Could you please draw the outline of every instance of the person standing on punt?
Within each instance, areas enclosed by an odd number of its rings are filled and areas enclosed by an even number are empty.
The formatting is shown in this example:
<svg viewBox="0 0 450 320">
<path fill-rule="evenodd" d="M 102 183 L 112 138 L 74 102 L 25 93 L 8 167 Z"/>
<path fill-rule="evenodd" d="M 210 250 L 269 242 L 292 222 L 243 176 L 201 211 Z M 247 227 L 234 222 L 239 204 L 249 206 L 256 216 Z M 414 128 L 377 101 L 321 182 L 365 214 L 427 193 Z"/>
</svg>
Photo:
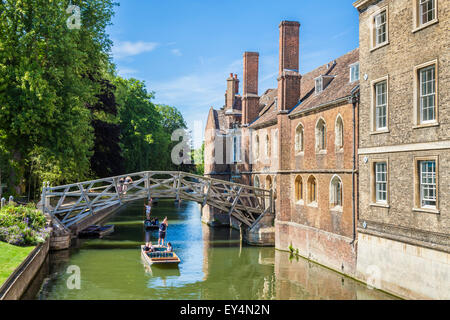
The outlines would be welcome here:
<svg viewBox="0 0 450 320">
<path fill-rule="evenodd" d="M 151 211 L 152 207 L 152 203 L 153 201 L 151 197 L 148 202 L 149 203 L 145 205 L 146 215 L 146 219 L 149 220 L 150 220 Z"/>
<path fill-rule="evenodd" d="M 163 221 L 160 225 L 159 230 L 159 234 L 158 245 L 160 245 L 164 246 L 164 243 L 166 234 L 167 226 L 168 226 L 167 217 L 165 217 Z"/>
</svg>

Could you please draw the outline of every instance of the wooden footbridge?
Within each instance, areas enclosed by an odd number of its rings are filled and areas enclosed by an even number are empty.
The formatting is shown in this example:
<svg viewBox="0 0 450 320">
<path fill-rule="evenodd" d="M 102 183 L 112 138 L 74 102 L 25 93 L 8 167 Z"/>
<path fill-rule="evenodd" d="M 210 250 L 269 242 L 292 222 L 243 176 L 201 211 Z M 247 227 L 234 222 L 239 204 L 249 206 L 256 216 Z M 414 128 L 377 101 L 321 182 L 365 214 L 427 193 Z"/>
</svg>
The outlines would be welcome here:
<svg viewBox="0 0 450 320">
<path fill-rule="evenodd" d="M 136 200 L 150 198 L 185 200 L 198 202 L 203 206 L 207 205 L 218 209 L 226 215 L 232 216 L 250 229 L 258 223 L 262 217 L 268 214 L 273 214 L 273 198 L 272 191 L 249 186 L 182 172 L 161 172 L 148 171 L 60 186 L 44 185 L 41 202 L 43 211 L 51 216 L 56 224 L 65 229 L 75 226 L 84 220 L 104 210 Z M 119 180 L 130 176 L 133 181 L 122 188 L 119 184 Z"/>
</svg>

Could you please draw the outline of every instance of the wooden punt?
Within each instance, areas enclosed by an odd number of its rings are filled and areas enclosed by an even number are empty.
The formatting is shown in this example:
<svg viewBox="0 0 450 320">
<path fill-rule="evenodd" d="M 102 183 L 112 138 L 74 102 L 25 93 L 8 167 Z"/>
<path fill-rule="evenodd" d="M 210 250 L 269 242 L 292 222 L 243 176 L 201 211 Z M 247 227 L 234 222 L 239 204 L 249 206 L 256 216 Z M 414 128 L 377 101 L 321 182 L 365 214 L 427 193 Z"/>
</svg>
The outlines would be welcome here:
<svg viewBox="0 0 450 320">
<path fill-rule="evenodd" d="M 155 252 L 146 252 L 143 250 L 145 246 L 141 244 L 141 254 L 147 264 L 150 265 L 160 264 L 163 265 L 165 264 L 170 265 L 176 265 L 180 263 L 181 261 L 175 252 L 169 252 L 171 253 L 166 252 L 167 247 L 161 246 L 154 246 L 157 251 Z"/>
</svg>

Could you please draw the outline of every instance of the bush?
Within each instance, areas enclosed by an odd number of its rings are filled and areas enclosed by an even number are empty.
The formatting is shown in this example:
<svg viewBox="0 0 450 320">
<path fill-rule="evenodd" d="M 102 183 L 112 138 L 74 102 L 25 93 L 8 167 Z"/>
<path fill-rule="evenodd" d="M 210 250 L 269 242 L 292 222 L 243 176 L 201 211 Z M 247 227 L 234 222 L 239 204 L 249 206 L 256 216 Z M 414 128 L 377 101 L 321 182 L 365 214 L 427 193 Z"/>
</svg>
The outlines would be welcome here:
<svg viewBox="0 0 450 320">
<path fill-rule="evenodd" d="M 0 240 L 10 244 L 24 246 L 35 245 L 44 242 L 48 236 L 50 231 L 47 225 L 47 221 L 45 215 L 34 207 L 31 203 L 30 205 L 24 206 L 7 205 L 0 210 Z"/>
</svg>

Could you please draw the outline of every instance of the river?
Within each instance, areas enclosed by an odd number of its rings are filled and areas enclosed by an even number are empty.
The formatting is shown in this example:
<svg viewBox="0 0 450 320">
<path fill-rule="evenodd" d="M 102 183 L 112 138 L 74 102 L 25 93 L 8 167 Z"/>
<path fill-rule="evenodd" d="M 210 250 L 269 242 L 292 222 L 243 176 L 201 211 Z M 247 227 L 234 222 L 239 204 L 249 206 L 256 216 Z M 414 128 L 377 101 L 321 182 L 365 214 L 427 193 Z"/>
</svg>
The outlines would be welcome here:
<svg viewBox="0 0 450 320">
<path fill-rule="evenodd" d="M 153 242 L 157 242 L 157 230 L 146 234 L 143 228 L 143 202 L 132 203 L 122 208 L 108 218 L 107 223 L 116 225 L 114 233 L 101 239 L 91 239 L 79 240 L 72 249 L 50 254 L 45 264 L 23 298 L 27 299 L 62 300 L 96 299 L 115 300 L 140 299 L 148 300 L 165 299 L 186 299 L 190 300 L 219 299 L 227 300 L 240 299 L 248 300 L 271 299 L 393 299 L 388 294 L 369 288 L 363 284 L 302 258 L 292 257 L 288 252 L 281 252 L 272 248 L 264 248 L 241 245 L 239 231 L 227 228 L 211 228 L 201 222 L 199 206 L 192 202 L 183 202 L 179 208 L 171 201 L 161 201 L 153 208 L 152 215 L 161 218 L 168 217 L 169 225 L 167 232 L 167 240 L 171 242 L 181 261 L 178 268 L 147 267 L 141 259 L 139 247 L 143 243 L 146 236 Z M 80 290 L 67 285 L 73 274 L 66 271 L 75 269 L 80 270 Z"/>
</svg>

